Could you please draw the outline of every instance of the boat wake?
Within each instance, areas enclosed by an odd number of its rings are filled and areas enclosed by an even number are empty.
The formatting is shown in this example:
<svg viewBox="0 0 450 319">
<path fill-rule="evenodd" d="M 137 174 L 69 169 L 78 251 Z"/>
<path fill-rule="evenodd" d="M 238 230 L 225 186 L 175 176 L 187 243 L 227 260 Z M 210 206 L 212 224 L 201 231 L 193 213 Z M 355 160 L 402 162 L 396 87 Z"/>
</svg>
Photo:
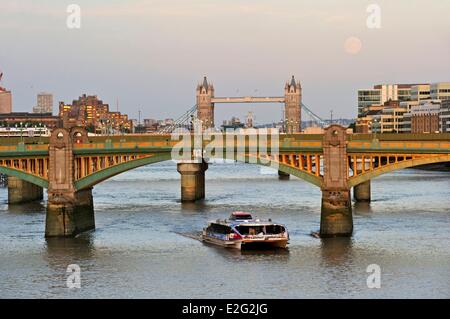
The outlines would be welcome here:
<svg viewBox="0 0 450 319">
<path fill-rule="evenodd" d="M 200 231 L 197 231 L 193 232 L 186 232 L 182 233 L 180 232 L 176 232 L 176 234 L 192 239 L 200 241 L 203 241 L 202 236 L 202 232 Z"/>
</svg>

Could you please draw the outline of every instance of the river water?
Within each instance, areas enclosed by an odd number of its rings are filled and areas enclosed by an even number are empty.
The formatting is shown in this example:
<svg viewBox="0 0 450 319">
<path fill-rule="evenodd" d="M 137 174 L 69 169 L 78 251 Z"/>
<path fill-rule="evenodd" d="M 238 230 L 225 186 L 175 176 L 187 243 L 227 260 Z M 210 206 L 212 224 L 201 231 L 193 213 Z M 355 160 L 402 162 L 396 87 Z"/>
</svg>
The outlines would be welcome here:
<svg viewBox="0 0 450 319">
<path fill-rule="evenodd" d="M 349 239 L 315 239 L 308 234 L 319 229 L 321 195 L 319 189 L 293 177 L 287 181 L 279 181 L 276 172 L 251 165 L 230 163 L 210 165 L 207 173 L 205 202 L 181 205 L 179 175 L 173 162 L 165 162 L 137 169 L 117 176 L 94 187 L 96 230 L 73 239 L 44 239 L 45 217 L 45 202 L 7 207 L 7 189 L 0 189 L 0 298 L 364 298 L 450 298 L 450 173 L 409 169 L 382 176 L 372 182 L 372 204 L 354 206 L 354 236 Z M 291 240 L 287 251 L 257 251 L 243 252 L 213 247 L 179 234 L 201 230 L 208 220 L 227 217 L 232 210 L 246 210 L 261 218 L 271 218 L 288 226 Z M 69 289 L 66 285 L 68 264 L 78 264 L 81 269 L 81 289 Z M 381 269 L 381 288 L 369 289 L 367 285 L 367 266 L 377 264 Z"/>
</svg>

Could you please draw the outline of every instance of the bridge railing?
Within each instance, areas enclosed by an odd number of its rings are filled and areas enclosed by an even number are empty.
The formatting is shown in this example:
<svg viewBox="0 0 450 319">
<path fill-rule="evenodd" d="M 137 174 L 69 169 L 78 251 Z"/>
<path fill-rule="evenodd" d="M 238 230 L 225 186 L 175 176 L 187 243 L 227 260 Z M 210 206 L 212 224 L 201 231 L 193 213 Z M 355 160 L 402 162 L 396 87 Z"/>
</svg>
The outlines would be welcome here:
<svg viewBox="0 0 450 319">
<path fill-rule="evenodd" d="M 26 152 L 30 153 L 39 152 L 48 152 L 48 144 L 29 144 L 19 143 L 15 145 L 0 145 L 0 155 L 5 153 L 20 152 Z"/>
</svg>

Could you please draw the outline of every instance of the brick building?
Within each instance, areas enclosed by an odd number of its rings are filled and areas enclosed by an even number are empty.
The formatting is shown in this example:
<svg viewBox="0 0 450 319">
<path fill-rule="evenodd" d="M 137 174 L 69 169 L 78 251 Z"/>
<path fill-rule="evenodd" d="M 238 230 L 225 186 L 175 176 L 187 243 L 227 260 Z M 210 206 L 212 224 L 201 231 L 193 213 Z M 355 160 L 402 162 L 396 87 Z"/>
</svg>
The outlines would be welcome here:
<svg viewBox="0 0 450 319">
<path fill-rule="evenodd" d="M 439 132 L 439 119 L 441 104 L 440 100 L 430 100 L 418 106 L 413 106 L 410 111 L 411 117 L 411 133 L 432 133 Z"/>
<path fill-rule="evenodd" d="M 117 112 L 111 112 L 109 109 L 109 105 L 98 99 L 97 95 L 89 96 L 85 94 L 78 98 L 78 100 L 74 100 L 71 105 L 66 104 L 63 102 L 59 102 L 59 116 L 63 119 L 64 127 L 82 126 L 87 128 L 89 132 L 100 133 L 127 132 L 131 132 L 133 126 L 132 121 L 128 119 L 128 115 Z"/>
</svg>

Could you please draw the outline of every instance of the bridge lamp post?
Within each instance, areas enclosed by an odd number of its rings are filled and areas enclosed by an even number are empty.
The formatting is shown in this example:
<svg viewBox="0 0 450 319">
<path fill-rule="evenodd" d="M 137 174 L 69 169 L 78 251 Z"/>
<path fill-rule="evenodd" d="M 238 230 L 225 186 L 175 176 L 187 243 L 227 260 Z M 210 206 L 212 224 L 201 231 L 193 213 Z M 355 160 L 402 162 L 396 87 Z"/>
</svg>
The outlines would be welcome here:
<svg viewBox="0 0 450 319">
<path fill-rule="evenodd" d="M 21 143 L 23 143 L 23 122 L 20 122 L 20 126 L 18 127 L 17 123 L 15 126 L 16 128 L 20 128 L 20 131 Z"/>
<path fill-rule="evenodd" d="M 39 123 L 39 136 L 40 138 L 42 134 L 42 130 L 43 129 L 42 125 L 43 127 L 42 123 Z"/>
<path fill-rule="evenodd" d="M 28 123 L 25 123 L 24 126 L 25 129 L 29 128 L 28 127 Z M 22 135 L 23 133 L 23 128 L 21 131 Z M 23 139 L 22 137 L 22 141 L 23 143 Z"/>
</svg>

